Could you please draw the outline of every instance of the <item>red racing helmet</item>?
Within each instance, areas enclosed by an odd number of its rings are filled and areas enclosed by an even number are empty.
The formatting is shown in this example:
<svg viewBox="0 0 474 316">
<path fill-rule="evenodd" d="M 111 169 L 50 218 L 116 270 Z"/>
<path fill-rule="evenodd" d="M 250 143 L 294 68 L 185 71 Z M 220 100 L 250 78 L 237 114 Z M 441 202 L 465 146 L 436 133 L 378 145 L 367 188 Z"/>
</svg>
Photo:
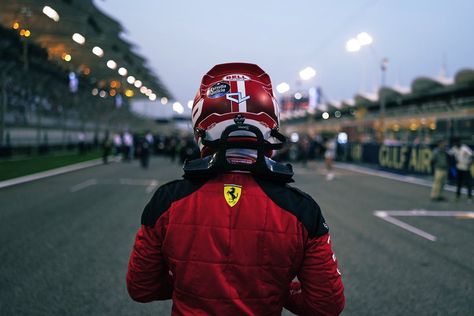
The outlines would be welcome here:
<svg viewBox="0 0 474 316">
<path fill-rule="evenodd" d="M 281 142 L 274 136 L 279 127 L 279 108 L 273 93 L 270 77 L 258 65 L 246 63 L 226 63 L 215 66 L 203 76 L 199 90 L 196 95 L 192 109 L 192 124 L 195 137 L 203 157 L 212 154 L 215 150 L 203 144 L 203 138 L 207 141 L 215 141 L 219 139 L 226 128 L 236 123 L 236 118 L 245 120 L 245 124 L 251 125 L 259 129 L 265 141 L 271 144 Z M 240 131 L 233 136 L 250 141 L 254 135 Z"/>
</svg>

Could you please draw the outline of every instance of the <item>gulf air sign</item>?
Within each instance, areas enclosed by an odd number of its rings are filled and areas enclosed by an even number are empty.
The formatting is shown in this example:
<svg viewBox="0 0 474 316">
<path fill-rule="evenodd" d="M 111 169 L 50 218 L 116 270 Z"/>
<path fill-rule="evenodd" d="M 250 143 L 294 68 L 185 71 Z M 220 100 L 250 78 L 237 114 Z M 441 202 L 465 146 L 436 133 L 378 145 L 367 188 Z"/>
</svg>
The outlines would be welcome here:
<svg viewBox="0 0 474 316">
<path fill-rule="evenodd" d="M 223 80 L 228 81 L 241 81 L 250 80 L 250 77 L 247 76 L 242 74 L 231 74 L 223 77 Z"/>
</svg>

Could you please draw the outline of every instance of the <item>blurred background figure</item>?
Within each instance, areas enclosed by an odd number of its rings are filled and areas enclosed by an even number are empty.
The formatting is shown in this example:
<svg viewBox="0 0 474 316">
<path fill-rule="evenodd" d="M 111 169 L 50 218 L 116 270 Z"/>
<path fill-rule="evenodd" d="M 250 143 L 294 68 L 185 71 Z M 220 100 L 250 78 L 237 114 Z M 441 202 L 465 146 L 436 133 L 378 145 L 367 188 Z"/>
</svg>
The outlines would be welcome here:
<svg viewBox="0 0 474 316">
<path fill-rule="evenodd" d="M 325 148 L 325 152 L 324 154 L 326 170 L 327 171 L 326 178 L 328 180 L 332 180 L 334 177 L 332 165 L 333 165 L 333 161 L 335 157 L 336 153 L 336 139 L 333 137 L 329 137 L 331 138 L 327 138 L 324 144 Z"/>
<path fill-rule="evenodd" d="M 111 153 L 112 147 L 112 141 L 110 137 L 109 131 L 106 131 L 103 142 L 102 143 L 102 159 L 104 164 L 107 164 L 108 162 L 108 158 Z"/>
<path fill-rule="evenodd" d="M 437 147 L 433 150 L 432 163 L 434 171 L 434 177 L 433 184 L 431 192 L 431 199 L 434 201 L 444 201 L 445 199 L 442 195 L 444 186 L 446 182 L 447 178 L 447 174 L 449 165 L 448 157 L 446 151 L 446 142 L 444 139 L 437 142 Z"/>
<path fill-rule="evenodd" d="M 134 143 L 132 134 L 128 131 L 125 131 L 123 135 L 123 157 L 124 161 L 129 161 L 132 159 L 133 155 L 133 147 Z"/>
<path fill-rule="evenodd" d="M 114 148 L 114 155 L 116 156 L 120 156 L 120 154 L 122 151 L 122 137 L 119 133 L 115 133 L 113 138 Z"/>
<path fill-rule="evenodd" d="M 148 132 L 143 136 L 138 137 L 138 142 L 136 150 L 140 160 L 140 164 L 142 168 L 147 169 L 149 165 L 150 156 L 152 151 L 153 139 L 153 135 L 152 137 L 151 133 Z"/>
<path fill-rule="evenodd" d="M 154 147 L 154 138 L 153 134 L 149 131 L 147 131 L 145 135 L 145 138 L 148 143 L 149 144 L 151 149 L 155 148 Z M 150 151 L 153 153 L 153 150 Z"/>
<path fill-rule="evenodd" d="M 472 203 L 472 183 L 471 168 L 473 152 L 467 145 L 461 143 L 460 137 L 454 137 L 453 140 L 453 147 L 449 150 L 449 154 L 453 155 L 456 161 L 456 173 L 457 179 L 456 200 L 459 200 L 462 186 L 466 186 L 468 191 L 468 201 Z"/>
<path fill-rule="evenodd" d="M 78 133 L 78 148 L 79 154 L 84 154 L 86 152 L 85 137 L 85 133 L 82 131 Z"/>
<path fill-rule="evenodd" d="M 307 165 L 308 160 L 310 156 L 311 141 L 308 135 L 304 135 L 302 138 L 300 145 L 300 157 L 302 164 L 303 167 L 306 167 Z"/>
</svg>

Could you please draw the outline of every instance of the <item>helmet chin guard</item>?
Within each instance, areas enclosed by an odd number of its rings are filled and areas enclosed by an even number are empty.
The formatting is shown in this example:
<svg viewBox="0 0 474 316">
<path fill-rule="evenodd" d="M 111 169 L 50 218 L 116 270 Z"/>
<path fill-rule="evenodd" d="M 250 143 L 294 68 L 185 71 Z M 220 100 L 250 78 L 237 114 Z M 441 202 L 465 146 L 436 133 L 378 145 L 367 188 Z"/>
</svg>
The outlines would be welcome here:
<svg viewBox="0 0 474 316">
<path fill-rule="evenodd" d="M 247 171 L 258 177 L 285 183 L 292 182 L 293 172 L 291 164 L 283 164 L 273 161 L 264 154 L 270 150 L 280 149 L 284 145 L 286 138 L 275 129 L 271 131 L 271 135 L 281 142 L 273 143 L 266 142 L 260 129 L 252 125 L 244 123 L 245 118 L 238 114 L 234 120 L 235 124 L 229 125 L 222 133 L 221 138 L 213 141 L 206 140 L 206 131 L 200 131 L 202 139 L 202 144 L 216 150 L 214 154 L 200 159 L 185 161 L 183 169 L 185 178 L 194 179 L 206 177 L 210 177 L 216 174 L 231 171 Z M 256 163 L 230 163 L 226 157 L 227 150 L 232 148 L 249 149 L 254 149 L 257 153 Z M 247 135 L 253 135 L 254 141 L 241 141 L 237 140 L 243 133 Z M 231 136 L 232 133 L 240 136 Z"/>
</svg>

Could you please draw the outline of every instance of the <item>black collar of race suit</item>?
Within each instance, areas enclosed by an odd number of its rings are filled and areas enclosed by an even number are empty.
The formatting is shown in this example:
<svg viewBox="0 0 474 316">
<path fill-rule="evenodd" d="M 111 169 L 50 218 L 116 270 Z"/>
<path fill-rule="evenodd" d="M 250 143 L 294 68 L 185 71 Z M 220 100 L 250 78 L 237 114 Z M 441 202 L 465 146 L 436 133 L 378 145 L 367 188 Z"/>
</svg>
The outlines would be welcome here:
<svg viewBox="0 0 474 316">
<path fill-rule="evenodd" d="M 199 159 L 185 161 L 184 166 L 184 178 L 191 179 L 198 179 L 209 178 L 220 173 L 231 171 L 247 171 L 260 178 L 286 183 L 293 182 L 293 170 L 291 165 L 279 163 L 265 156 L 265 151 L 279 149 L 284 145 L 286 138 L 276 130 L 271 130 L 271 135 L 281 142 L 280 143 L 272 144 L 265 141 L 262 133 L 257 127 L 241 122 L 236 122 L 225 129 L 222 134 L 220 139 L 213 141 L 205 140 L 205 131 L 201 136 L 202 144 L 216 150 L 215 154 Z M 256 162 L 251 164 L 243 163 L 229 163 L 226 156 L 227 150 L 232 148 L 249 149 L 253 149 L 257 151 L 257 155 Z M 233 140 L 230 134 L 238 131 L 245 131 L 253 134 L 257 137 L 255 142 L 248 142 Z"/>
</svg>

